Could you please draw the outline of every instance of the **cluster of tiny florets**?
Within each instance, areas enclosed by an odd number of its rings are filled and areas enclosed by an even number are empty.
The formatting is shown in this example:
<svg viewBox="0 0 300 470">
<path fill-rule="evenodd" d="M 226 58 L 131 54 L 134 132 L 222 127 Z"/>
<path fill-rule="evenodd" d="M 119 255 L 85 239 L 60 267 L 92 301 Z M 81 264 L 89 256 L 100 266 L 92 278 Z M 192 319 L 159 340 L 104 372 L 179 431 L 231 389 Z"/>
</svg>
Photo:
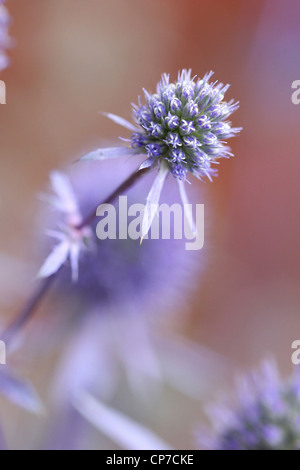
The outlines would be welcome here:
<svg viewBox="0 0 300 470">
<path fill-rule="evenodd" d="M 224 101 L 224 94 L 230 86 L 216 83 L 209 83 L 212 72 L 205 75 L 203 79 L 191 78 L 191 71 L 184 70 L 178 76 L 177 83 L 170 83 L 169 75 L 163 75 L 162 80 L 158 85 L 156 94 L 150 94 L 144 90 L 147 104 L 143 105 L 140 99 L 139 106 L 134 106 L 134 116 L 138 125 L 142 127 L 143 131 L 134 133 L 131 142 L 133 148 L 141 148 L 154 163 L 165 160 L 173 176 L 185 181 L 188 171 L 200 178 L 206 176 L 210 178 L 216 174 L 216 169 L 211 167 L 219 158 L 231 156 L 230 150 L 226 145 L 225 139 L 233 136 L 241 130 L 240 128 L 233 128 L 227 119 L 238 107 L 238 103 Z"/>
<path fill-rule="evenodd" d="M 252 386 L 240 387 L 238 395 L 241 406 L 236 410 L 221 407 L 214 410 L 213 415 L 214 427 L 218 427 L 218 423 L 221 424 L 215 435 L 211 437 L 210 443 L 206 444 L 212 450 L 300 450 L 300 381 L 298 376 L 288 381 L 270 380 L 266 379 L 261 383 L 252 383 Z"/>
</svg>

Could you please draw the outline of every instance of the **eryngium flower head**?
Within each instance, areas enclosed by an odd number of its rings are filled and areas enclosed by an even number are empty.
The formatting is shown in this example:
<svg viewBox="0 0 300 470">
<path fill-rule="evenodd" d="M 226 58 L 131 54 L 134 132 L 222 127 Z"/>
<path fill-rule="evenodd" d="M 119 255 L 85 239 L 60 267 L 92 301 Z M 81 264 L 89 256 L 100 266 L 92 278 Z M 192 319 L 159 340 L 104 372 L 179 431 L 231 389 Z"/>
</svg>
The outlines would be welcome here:
<svg viewBox="0 0 300 470">
<path fill-rule="evenodd" d="M 138 155 L 147 157 L 140 167 L 142 169 L 158 167 L 158 173 L 147 199 L 142 226 L 142 240 L 147 234 L 153 221 L 153 212 L 150 207 L 157 205 L 167 176 L 171 173 L 177 181 L 183 205 L 188 202 L 184 184 L 187 179 L 188 172 L 200 179 L 206 176 L 211 180 L 217 173 L 216 169 L 211 165 L 219 163 L 219 158 L 233 156 L 224 139 L 231 137 L 240 132 L 241 128 L 233 128 L 227 118 L 238 108 L 238 103 L 233 101 L 225 102 L 224 95 L 229 86 L 217 82 L 209 83 L 212 72 L 205 75 L 203 79 L 191 78 L 191 71 L 184 70 L 178 74 L 178 79 L 176 83 L 170 83 L 169 75 L 163 74 L 161 82 L 157 85 L 157 94 L 150 94 L 144 91 L 147 104 L 133 105 L 136 125 L 119 116 L 109 113 L 105 113 L 111 120 L 131 131 L 131 139 L 122 139 L 129 142 L 130 147 L 100 148 L 89 153 L 82 157 L 81 161 L 101 161 L 112 158 Z M 195 233 L 193 220 L 190 216 L 190 229 Z"/>
<path fill-rule="evenodd" d="M 9 62 L 5 52 L 5 49 L 9 46 L 10 42 L 9 36 L 8 34 L 8 30 L 10 22 L 10 18 L 7 10 L 5 6 L 4 5 L 4 1 L 6 0 L 0 0 L 0 72 L 8 66 Z"/>
<path fill-rule="evenodd" d="M 170 83 L 169 75 L 164 74 L 157 88 L 156 94 L 151 94 L 144 90 L 146 101 L 144 106 L 139 99 L 139 105 L 134 107 L 134 114 L 136 122 L 142 129 L 138 132 L 133 133 L 131 141 L 132 147 L 143 150 L 154 163 L 165 160 L 172 174 L 180 180 L 185 180 L 188 172 L 200 178 L 207 176 L 210 180 L 216 173 L 216 169 L 211 167 L 219 158 L 231 156 L 230 150 L 226 145 L 225 140 L 237 134 L 242 128 L 233 128 L 227 118 L 238 108 L 238 103 L 232 100 L 228 102 L 224 101 L 224 95 L 230 86 L 216 83 L 208 83 L 214 72 L 207 73 L 202 79 L 191 78 L 191 71 L 184 70 L 178 74 L 178 80 L 174 83 Z"/>
<path fill-rule="evenodd" d="M 276 365 L 272 362 L 268 361 L 263 364 L 261 371 L 248 376 L 238 383 L 238 407 L 234 409 L 224 406 L 213 407 L 208 411 L 215 430 L 210 437 L 207 432 L 202 432 L 200 442 L 204 447 L 210 450 L 300 450 L 300 377 L 295 374 L 292 378 L 286 381 L 280 380 Z"/>
</svg>

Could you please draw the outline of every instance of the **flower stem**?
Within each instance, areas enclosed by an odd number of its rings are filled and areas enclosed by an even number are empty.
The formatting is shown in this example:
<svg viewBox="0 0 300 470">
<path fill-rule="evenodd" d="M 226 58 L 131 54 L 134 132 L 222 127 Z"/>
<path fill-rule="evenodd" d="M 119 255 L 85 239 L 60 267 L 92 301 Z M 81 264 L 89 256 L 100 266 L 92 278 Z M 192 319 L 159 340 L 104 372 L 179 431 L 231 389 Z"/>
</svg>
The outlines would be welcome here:
<svg viewBox="0 0 300 470">
<path fill-rule="evenodd" d="M 13 338 L 30 319 L 41 301 L 51 286 L 58 275 L 59 271 L 56 272 L 56 273 L 49 277 L 40 281 L 37 287 L 25 305 L 23 309 L 19 315 L 4 332 L 1 338 L 8 346 Z"/>
<path fill-rule="evenodd" d="M 150 168 L 146 168 L 144 169 L 138 170 L 131 175 L 112 193 L 108 197 L 105 201 L 100 204 L 85 218 L 83 220 L 76 228 L 79 230 L 83 229 L 85 227 L 90 225 L 96 217 L 97 211 L 99 205 L 105 205 L 114 202 L 116 198 L 125 192 L 131 187 L 144 175 L 149 172 Z"/>
<path fill-rule="evenodd" d="M 30 319 L 49 290 L 62 268 L 46 279 L 42 279 L 30 298 L 19 315 L 4 332 L 1 339 L 8 345 L 15 336 Z M 138 170 L 130 176 L 102 203 L 102 205 L 109 204 L 115 201 L 117 197 L 127 191 L 131 187 L 144 175 L 151 169 L 146 167 L 145 169 Z M 98 205 L 81 223 L 77 228 L 79 231 L 85 227 L 90 225 L 96 217 Z"/>
</svg>

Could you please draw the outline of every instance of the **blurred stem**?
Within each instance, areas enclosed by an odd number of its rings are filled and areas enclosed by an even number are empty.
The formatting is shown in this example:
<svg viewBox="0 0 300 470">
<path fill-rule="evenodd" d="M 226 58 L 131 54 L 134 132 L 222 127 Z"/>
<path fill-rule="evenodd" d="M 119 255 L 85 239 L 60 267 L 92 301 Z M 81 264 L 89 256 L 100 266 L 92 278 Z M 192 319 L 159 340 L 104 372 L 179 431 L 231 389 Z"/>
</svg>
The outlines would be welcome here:
<svg viewBox="0 0 300 470">
<path fill-rule="evenodd" d="M 115 201 L 116 198 L 125 192 L 131 187 L 143 176 L 148 172 L 149 172 L 150 168 L 146 168 L 144 169 L 138 170 L 131 175 L 103 202 L 99 204 L 95 208 L 76 228 L 80 230 L 89 225 L 93 222 L 97 214 L 97 210 L 100 205 L 110 204 Z"/>
<path fill-rule="evenodd" d="M 60 270 L 51 276 L 45 279 L 41 280 L 36 289 L 25 305 L 22 311 L 18 316 L 4 332 L 1 338 L 8 346 L 11 341 L 15 336 L 26 324 L 31 318 L 43 298 L 50 288 L 57 276 Z"/>
<path fill-rule="evenodd" d="M 45 279 L 42 279 L 30 298 L 19 315 L 4 332 L 1 336 L 1 338 L 8 346 L 11 341 L 27 323 L 33 315 L 46 294 L 50 289 L 54 281 L 63 267 L 61 267 L 58 271 L 51 276 Z M 143 176 L 151 169 L 149 167 L 144 169 L 138 170 L 130 176 L 104 201 L 95 208 L 82 222 L 76 229 L 80 230 L 91 224 L 96 217 L 98 206 L 112 203 L 119 196 L 125 192 L 131 187 Z"/>
</svg>

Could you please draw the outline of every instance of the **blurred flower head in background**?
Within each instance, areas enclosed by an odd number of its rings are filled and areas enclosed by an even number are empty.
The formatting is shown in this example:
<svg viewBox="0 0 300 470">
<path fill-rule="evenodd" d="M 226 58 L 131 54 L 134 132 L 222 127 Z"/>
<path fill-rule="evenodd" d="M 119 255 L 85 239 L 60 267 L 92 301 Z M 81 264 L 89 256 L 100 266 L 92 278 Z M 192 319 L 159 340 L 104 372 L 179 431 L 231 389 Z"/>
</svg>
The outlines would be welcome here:
<svg viewBox="0 0 300 470">
<path fill-rule="evenodd" d="M 237 385 L 238 407 L 234 408 L 229 406 L 213 406 L 207 410 L 213 424 L 214 430 L 209 437 L 207 431 L 201 432 L 200 445 L 210 450 L 299 450 L 300 446 L 300 379 L 296 372 L 293 377 L 285 381 L 281 380 L 275 363 L 268 360 L 263 363 L 261 370 L 239 380 Z"/>
<path fill-rule="evenodd" d="M 86 307 L 97 306 L 103 309 L 114 307 L 117 311 L 134 310 L 140 313 L 151 310 L 152 306 L 156 312 L 161 307 L 171 306 L 180 301 L 184 302 L 189 290 L 193 285 L 193 278 L 203 269 L 204 259 L 204 252 L 199 256 L 193 252 L 186 251 L 184 240 L 169 239 L 147 240 L 140 246 L 139 240 L 133 240 L 129 238 L 112 240 L 100 240 L 95 236 L 90 243 L 90 249 L 81 252 L 77 251 L 79 266 L 79 273 L 78 282 L 72 283 L 70 273 L 70 266 L 67 262 L 65 268 L 60 274 L 57 283 L 57 287 L 64 297 L 80 300 Z M 128 162 L 120 162 L 117 168 L 111 171 L 111 164 L 100 164 L 92 163 L 77 166 L 69 174 L 70 179 L 68 195 L 71 187 L 75 197 L 71 198 L 72 204 L 67 205 L 74 207 L 74 198 L 80 214 L 86 215 L 116 186 L 117 182 L 125 179 L 132 164 Z M 143 188 L 147 181 L 147 177 L 128 192 L 128 205 L 143 202 Z M 62 219 L 61 212 L 45 213 L 47 224 L 52 223 L 54 231 L 62 225 Z M 176 196 L 172 185 L 166 185 L 164 201 L 173 203 Z M 91 227 L 91 232 L 95 234 L 96 230 L 97 218 Z M 61 259 L 66 262 L 66 255 Z"/>
<path fill-rule="evenodd" d="M 10 44 L 10 40 L 8 32 L 8 30 L 10 23 L 10 17 L 7 9 L 4 5 L 5 0 L 0 0 L 0 72 L 8 66 L 9 62 L 9 60 L 7 56 L 5 51 Z"/>
<path fill-rule="evenodd" d="M 62 215 L 64 220 L 57 224 L 57 230 L 51 230 L 47 232 L 49 236 L 58 240 L 58 244 L 53 250 L 41 268 L 39 275 L 43 279 L 51 276 L 57 272 L 65 263 L 69 258 L 72 275 L 73 282 L 78 281 L 79 273 L 79 259 L 82 251 L 88 249 L 91 242 L 92 235 L 89 227 L 78 228 L 82 222 L 82 217 L 74 193 L 67 176 L 60 172 L 55 171 L 50 174 L 51 184 L 56 196 L 48 198 L 49 202 L 60 215 Z"/>
</svg>

